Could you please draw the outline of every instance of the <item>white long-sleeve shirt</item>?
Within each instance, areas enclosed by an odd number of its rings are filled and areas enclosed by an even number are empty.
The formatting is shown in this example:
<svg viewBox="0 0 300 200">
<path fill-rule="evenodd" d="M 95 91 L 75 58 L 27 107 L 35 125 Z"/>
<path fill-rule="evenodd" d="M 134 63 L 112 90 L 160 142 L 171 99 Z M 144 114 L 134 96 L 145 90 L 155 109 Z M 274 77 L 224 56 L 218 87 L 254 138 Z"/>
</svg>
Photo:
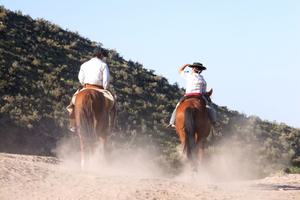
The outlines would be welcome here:
<svg viewBox="0 0 300 200">
<path fill-rule="evenodd" d="M 87 61 L 81 65 L 78 77 L 79 80 L 82 85 L 87 84 L 91 84 L 103 86 L 104 90 L 108 88 L 110 76 L 109 71 L 107 64 L 100 59 L 96 57 L 95 57 Z"/>
<path fill-rule="evenodd" d="M 192 71 L 181 71 L 181 73 L 180 73 L 186 80 L 186 94 L 184 95 L 199 94 L 204 94 L 206 91 L 207 84 L 202 75 L 199 74 Z"/>
</svg>

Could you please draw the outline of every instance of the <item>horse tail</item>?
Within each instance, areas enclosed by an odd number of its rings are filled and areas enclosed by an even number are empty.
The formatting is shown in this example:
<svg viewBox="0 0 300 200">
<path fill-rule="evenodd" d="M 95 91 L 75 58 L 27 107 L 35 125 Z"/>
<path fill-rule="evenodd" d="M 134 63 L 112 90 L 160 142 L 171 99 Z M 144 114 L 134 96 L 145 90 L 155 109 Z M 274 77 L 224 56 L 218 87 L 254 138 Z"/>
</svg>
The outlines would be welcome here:
<svg viewBox="0 0 300 200">
<path fill-rule="evenodd" d="M 188 108 L 185 110 L 184 119 L 184 123 L 185 139 L 184 148 L 184 152 L 186 152 L 188 158 L 192 158 L 193 156 L 193 150 L 195 147 L 196 142 L 195 141 L 195 126 L 194 113 L 194 109 L 190 108 Z"/>
<path fill-rule="evenodd" d="M 96 140 L 96 135 L 94 127 L 95 125 L 94 126 L 96 115 L 95 117 L 95 112 L 93 109 L 93 96 L 91 93 L 87 93 L 84 98 L 83 101 L 83 105 L 84 105 L 80 111 L 79 115 L 80 127 L 80 131 L 82 135 L 82 136 L 87 143 L 90 144 L 94 143 Z"/>
</svg>

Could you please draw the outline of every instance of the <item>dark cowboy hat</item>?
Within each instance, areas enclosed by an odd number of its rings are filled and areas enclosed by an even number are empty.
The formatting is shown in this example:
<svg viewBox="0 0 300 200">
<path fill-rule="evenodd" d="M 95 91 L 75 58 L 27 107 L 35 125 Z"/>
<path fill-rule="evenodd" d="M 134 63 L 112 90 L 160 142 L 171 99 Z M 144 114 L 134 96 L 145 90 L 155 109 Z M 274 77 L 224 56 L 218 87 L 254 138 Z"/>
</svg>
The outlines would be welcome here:
<svg viewBox="0 0 300 200">
<path fill-rule="evenodd" d="M 202 63 L 194 62 L 193 64 L 188 67 L 195 68 L 201 70 L 206 70 L 206 67 L 203 66 Z"/>
<path fill-rule="evenodd" d="M 108 51 L 104 49 L 99 46 L 96 46 L 93 53 L 94 53 L 95 56 L 100 55 L 104 56 L 105 57 L 109 56 L 108 55 Z"/>
</svg>

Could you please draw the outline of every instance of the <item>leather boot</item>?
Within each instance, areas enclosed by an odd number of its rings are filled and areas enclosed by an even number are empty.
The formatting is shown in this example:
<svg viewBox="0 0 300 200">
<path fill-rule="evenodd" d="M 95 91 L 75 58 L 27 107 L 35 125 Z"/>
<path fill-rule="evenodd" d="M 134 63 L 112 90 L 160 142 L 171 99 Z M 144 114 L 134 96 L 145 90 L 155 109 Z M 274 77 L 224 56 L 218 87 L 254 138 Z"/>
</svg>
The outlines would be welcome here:
<svg viewBox="0 0 300 200">
<path fill-rule="evenodd" d="M 75 118 L 70 118 L 69 121 L 69 130 L 72 132 L 76 132 L 76 125 Z"/>
<path fill-rule="evenodd" d="M 68 106 L 69 116 L 69 129 L 71 132 L 75 132 L 76 130 L 76 125 L 75 116 L 74 109 L 74 105 L 72 106 Z"/>
</svg>

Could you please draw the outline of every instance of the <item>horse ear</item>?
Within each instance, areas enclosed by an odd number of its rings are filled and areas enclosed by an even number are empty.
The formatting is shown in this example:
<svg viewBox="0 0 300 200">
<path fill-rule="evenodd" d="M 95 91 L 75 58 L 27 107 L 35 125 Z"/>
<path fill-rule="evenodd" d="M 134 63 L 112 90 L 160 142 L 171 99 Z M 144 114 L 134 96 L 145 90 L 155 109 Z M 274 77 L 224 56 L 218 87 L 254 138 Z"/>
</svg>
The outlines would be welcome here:
<svg viewBox="0 0 300 200">
<path fill-rule="evenodd" d="M 207 92 L 206 93 L 207 96 L 211 96 L 213 92 L 213 89 L 212 88 Z"/>
</svg>

